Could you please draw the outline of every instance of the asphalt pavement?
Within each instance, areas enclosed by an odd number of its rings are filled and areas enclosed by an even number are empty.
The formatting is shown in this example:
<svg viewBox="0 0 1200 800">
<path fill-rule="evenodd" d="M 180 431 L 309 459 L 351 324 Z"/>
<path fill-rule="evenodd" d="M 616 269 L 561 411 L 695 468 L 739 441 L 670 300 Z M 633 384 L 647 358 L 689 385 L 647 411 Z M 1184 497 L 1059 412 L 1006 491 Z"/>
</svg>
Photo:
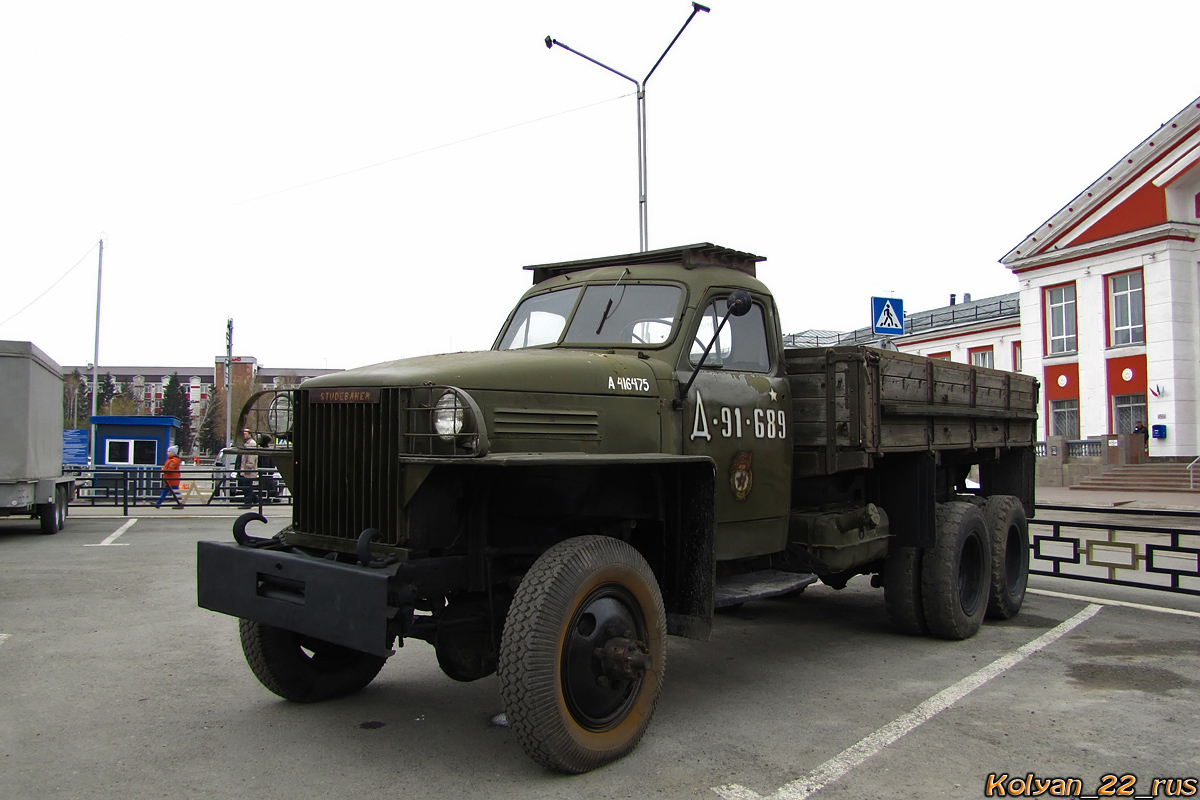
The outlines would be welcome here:
<svg viewBox="0 0 1200 800">
<path fill-rule="evenodd" d="M 1085 793 L 1104 788 L 1108 775 L 1147 794 L 1155 781 L 1196 779 L 1200 755 L 1193 724 L 1200 709 L 1200 597 L 1034 576 L 1022 613 L 1010 621 L 991 621 L 965 643 L 899 635 L 889 627 L 880 593 L 861 577 L 839 592 L 818 584 L 797 597 L 752 602 L 717 617 L 709 642 L 670 639 L 664 692 L 645 740 L 630 756 L 584 776 L 550 774 L 535 765 L 496 718 L 502 709 L 495 676 L 463 685 L 440 673 L 432 647 L 414 641 L 401 648 L 367 690 L 344 700 L 308 705 L 284 702 L 258 684 L 242 658 L 234 620 L 195 606 L 195 542 L 227 538 L 238 509 L 141 510 L 130 518 L 99 508 L 74 509 L 62 533 L 43 537 L 31 521 L 0 519 L 0 799 L 15 800 L 250 798 L 257 800 L 391 796 L 410 798 L 728 798 L 982 798 L 1002 782 L 1010 796 L 1031 772 L 1039 780 L 1077 780 Z M 285 524 L 287 513 L 270 513 L 259 535 L 269 535 Z"/>
</svg>

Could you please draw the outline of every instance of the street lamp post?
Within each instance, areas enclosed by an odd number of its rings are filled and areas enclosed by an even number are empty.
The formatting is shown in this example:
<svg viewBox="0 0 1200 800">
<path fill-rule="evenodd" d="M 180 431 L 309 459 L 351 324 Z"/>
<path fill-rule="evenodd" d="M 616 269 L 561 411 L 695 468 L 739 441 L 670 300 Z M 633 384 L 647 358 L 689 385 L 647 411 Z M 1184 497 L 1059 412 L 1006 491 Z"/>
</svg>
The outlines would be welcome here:
<svg viewBox="0 0 1200 800">
<path fill-rule="evenodd" d="M 679 31 L 671 41 L 642 81 L 637 80 L 548 36 L 544 40 L 546 46 L 549 50 L 556 45 L 589 61 L 635 84 L 637 95 L 638 157 L 639 192 L 639 247 L 642 252 L 648 251 L 647 154 L 645 91 L 648 81 L 693 18 L 701 11 L 708 13 L 711 9 L 693 1 L 693 10 Z"/>
</svg>

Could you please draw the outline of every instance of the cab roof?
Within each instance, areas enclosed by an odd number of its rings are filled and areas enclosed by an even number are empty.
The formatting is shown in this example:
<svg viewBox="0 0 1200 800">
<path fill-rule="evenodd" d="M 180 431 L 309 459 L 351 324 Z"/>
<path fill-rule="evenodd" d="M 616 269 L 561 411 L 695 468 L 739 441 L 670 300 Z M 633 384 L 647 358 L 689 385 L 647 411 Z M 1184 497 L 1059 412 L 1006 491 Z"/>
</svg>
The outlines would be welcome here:
<svg viewBox="0 0 1200 800">
<path fill-rule="evenodd" d="M 550 278 L 578 271 L 606 267 L 642 265 L 677 265 L 684 269 L 694 269 L 700 267 L 720 267 L 732 269 L 756 278 L 756 264 L 767 259 L 764 257 L 719 246 L 709 243 L 698 243 L 657 250 L 589 259 L 525 266 L 524 269 L 533 271 L 533 284 L 538 284 Z"/>
</svg>

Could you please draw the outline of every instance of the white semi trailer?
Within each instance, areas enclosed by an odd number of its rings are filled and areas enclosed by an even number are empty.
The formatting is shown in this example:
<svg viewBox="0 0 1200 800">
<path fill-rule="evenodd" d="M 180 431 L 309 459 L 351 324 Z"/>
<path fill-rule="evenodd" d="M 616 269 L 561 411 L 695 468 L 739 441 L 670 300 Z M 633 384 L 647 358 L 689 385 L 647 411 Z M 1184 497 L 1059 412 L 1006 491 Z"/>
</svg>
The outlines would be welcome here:
<svg viewBox="0 0 1200 800">
<path fill-rule="evenodd" d="M 40 520 L 42 533 L 55 534 L 63 527 L 69 505 L 75 494 L 75 477 L 62 475 L 63 427 L 63 378 L 60 366 L 30 342 L 0 340 L 0 516 L 27 516 Z"/>
</svg>

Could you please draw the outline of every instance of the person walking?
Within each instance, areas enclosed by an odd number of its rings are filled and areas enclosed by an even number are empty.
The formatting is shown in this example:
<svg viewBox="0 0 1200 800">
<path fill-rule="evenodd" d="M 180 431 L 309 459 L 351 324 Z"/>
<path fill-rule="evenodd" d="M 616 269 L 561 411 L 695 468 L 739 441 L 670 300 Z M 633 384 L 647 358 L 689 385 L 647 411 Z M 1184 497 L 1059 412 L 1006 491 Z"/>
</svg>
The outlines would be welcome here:
<svg viewBox="0 0 1200 800">
<path fill-rule="evenodd" d="M 239 505 L 239 509 L 247 509 L 259 504 L 259 498 L 255 486 L 258 476 L 258 457 L 254 454 L 239 454 L 235 462 L 238 486 L 243 496 L 243 503 Z M 243 431 L 243 448 L 255 448 L 256 444 L 248 429 Z"/>
<path fill-rule="evenodd" d="M 162 484 L 159 498 L 154 504 L 154 508 L 161 508 L 164 500 L 170 495 L 175 501 L 174 509 L 182 509 L 184 505 L 178 490 L 180 483 L 180 472 L 181 460 L 178 447 L 173 445 L 167 448 L 167 458 L 162 468 Z"/>
</svg>

